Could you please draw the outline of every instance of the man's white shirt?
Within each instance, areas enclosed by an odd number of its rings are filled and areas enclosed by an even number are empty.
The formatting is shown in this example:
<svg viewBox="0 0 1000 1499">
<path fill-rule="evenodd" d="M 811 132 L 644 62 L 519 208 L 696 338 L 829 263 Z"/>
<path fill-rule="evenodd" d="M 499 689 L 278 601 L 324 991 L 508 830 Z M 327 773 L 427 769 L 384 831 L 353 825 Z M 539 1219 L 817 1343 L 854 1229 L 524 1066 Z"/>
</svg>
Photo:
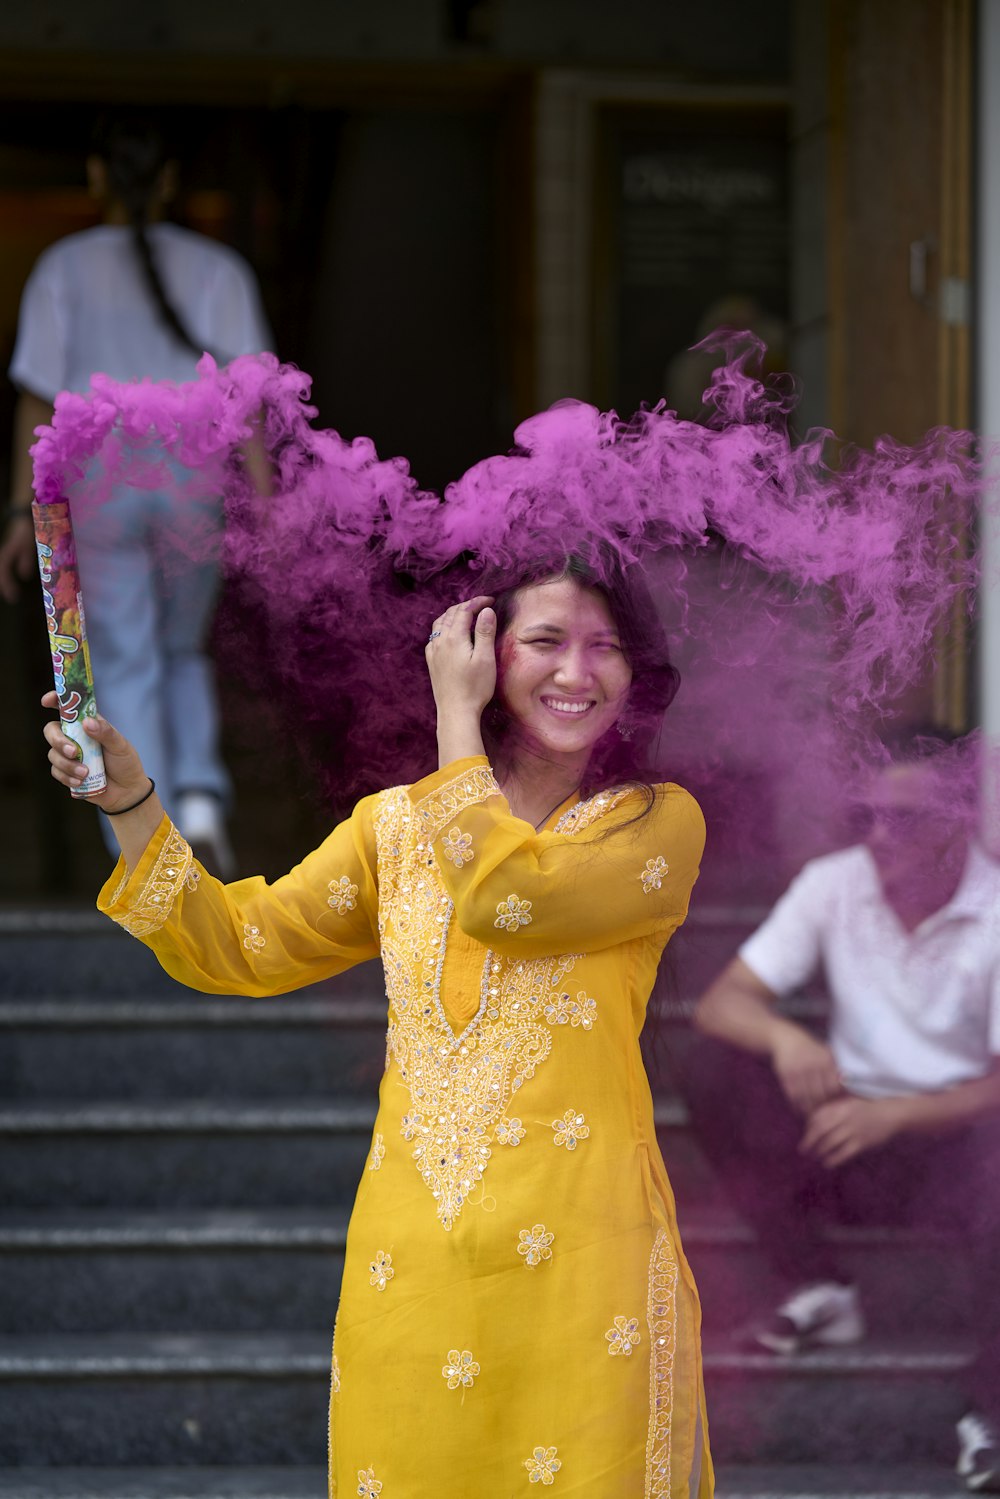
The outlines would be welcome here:
<svg viewBox="0 0 1000 1499">
<path fill-rule="evenodd" d="M 884 899 L 874 860 L 866 846 L 858 845 L 807 863 L 758 930 L 740 947 L 739 956 L 771 990 L 783 997 L 804 986 L 822 967 L 831 998 L 829 1041 L 847 1090 L 862 1096 L 877 1097 L 937 1091 L 983 1077 L 1000 1051 L 1000 866 L 973 845 L 957 891 L 950 901 L 909 933 Z"/>
</svg>

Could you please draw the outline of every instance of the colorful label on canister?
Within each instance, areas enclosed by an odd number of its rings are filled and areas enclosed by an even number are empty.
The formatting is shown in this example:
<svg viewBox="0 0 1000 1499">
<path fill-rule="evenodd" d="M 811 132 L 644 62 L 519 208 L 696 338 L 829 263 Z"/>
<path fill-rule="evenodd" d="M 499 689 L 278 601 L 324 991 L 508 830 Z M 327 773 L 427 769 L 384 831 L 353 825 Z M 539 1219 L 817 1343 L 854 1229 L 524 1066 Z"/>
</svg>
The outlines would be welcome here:
<svg viewBox="0 0 1000 1499">
<path fill-rule="evenodd" d="M 101 746 L 82 729 L 82 720 L 97 714 L 92 670 L 86 636 L 84 609 L 69 508 L 65 500 L 32 506 L 36 544 L 55 684 L 63 732 L 80 747 L 79 758 L 89 771 L 87 777 L 72 793 L 81 797 L 104 789 L 107 783 Z"/>
</svg>

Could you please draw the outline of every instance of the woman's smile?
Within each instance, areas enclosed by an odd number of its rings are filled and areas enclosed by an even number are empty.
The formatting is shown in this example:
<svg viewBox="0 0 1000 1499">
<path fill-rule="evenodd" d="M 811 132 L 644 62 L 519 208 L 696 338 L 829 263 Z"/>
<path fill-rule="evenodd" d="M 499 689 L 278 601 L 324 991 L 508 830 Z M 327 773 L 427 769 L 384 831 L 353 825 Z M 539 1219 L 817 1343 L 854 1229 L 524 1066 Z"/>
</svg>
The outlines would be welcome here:
<svg viewBox="0 0 1000 1499">
<path fill-rule="evenodd" d="M 565 577 L 521 589 L 499 648 L 499 695 L 505 708 L 535 746 L 550 755 L 585 759 L 596 742 L 619 719 L 633 675 L 621 645 L 619 634 L 603 594 Z"/>
</svg>

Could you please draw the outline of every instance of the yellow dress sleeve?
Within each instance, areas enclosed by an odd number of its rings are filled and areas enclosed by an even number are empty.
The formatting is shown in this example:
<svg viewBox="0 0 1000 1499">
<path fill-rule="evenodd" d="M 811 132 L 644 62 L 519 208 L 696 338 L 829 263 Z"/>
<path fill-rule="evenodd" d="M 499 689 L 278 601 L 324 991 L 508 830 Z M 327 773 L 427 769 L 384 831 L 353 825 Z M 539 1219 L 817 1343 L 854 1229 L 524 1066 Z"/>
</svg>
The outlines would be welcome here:
<svg viewBox="0 0 1000 1499">
<path fill-rule="evenodd" d="M 184 839 L 165 816 L 131 875 L 121 859 L 98 899 L 98 908 L 152 949 L 163 968 L 180 982 L 204 992 L 255 996 L 277 994 L 324 979 L 378 953 L 376 850 L 371 815 L 373 798 L 367 798 L 305 860 L 271 886 L 259 876 L 225 886 L 202 869 Z"/>
<path fill-rule="evenodd" d="M 690 892 L 697 876 L 705 839 L 705 823 L 696 801 L 677 785 L 655 787 L 655 803 L 647 815 L 636 818 L 644 806 L 639 792 L 605 793 L 608 810 L 588 821 L 581 817 L 578 830 L 537 833 L 527 822 L 513 816 L 485 758 L 459 760 L 410 787 L 409 794 L 424 837 L 432 841 L 440 870 L 454 904 L 457 924 L 473 939 L 504 954 L 534 958 L 562 951 L 589 952 L 637 937 L 656 934 L 665 942 L 686 916 Z"/>
</svg>

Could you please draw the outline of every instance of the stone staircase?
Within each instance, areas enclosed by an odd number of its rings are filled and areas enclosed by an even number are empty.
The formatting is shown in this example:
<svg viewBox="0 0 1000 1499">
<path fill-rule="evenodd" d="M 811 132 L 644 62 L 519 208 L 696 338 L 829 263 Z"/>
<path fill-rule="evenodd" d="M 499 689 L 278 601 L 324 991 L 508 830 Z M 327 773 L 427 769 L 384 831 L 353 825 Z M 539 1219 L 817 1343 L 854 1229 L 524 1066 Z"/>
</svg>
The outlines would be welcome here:
<svg viewBox="0 0 1000 1499">
<path fill-rule="evenodd" d="M 318 990 L 267 1000 L 201 998 L 166 979 L 148 953 L 91 911 L 7 911 L 0 914 L 0 1494 L 3 1499 L 316 1499 L 324 1495 L 329 1351 L 350 1203 L 368 1148 L 384 1051 L 384 999 L 378 966 L 369 964 Z M 752 1237 L 729 1211 L 686 1126 L 683 1107 L 666 1085 L 657 1095 L 662 1144 L 679 1200 L 682 1230 L 705 1303 L 706 1372 L 721 1499 L 762 1499 L 766 1495 L 934 1495 L 956 1491 L 950 1465 L 965 1304 L 964 1268 L 925 1235 L 839 1229 L 865 1289 L 873 1336 L 859 1348 L 791 1360 L 739 1352 L 727 1334 L 772 1295 Z M 694 996 L 729 956 L 757 913 L 705 907 L 695 912 L 675 946 L 672 990 Z M 684 1066 L 684 1002 L 673 1000 L 665 1030 L 666 1048 Z"/>
</svg>

